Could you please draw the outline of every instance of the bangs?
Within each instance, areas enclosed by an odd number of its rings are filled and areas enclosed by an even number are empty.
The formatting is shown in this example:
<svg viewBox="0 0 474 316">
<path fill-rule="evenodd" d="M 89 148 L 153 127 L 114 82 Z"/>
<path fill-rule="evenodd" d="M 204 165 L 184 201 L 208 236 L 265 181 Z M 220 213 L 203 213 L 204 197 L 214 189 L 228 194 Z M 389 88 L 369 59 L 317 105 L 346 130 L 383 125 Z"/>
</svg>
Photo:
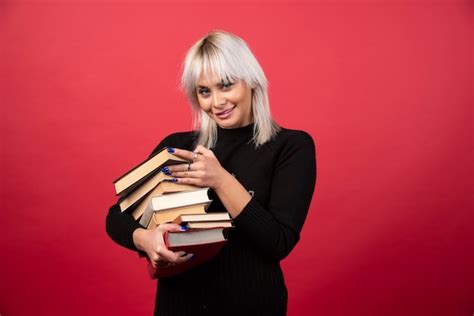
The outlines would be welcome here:
<svg viewBox="0 0 474 316">
<path fill-rule="evenodd" d="M 220 81 L 232 81 L 241 79 L 247 82 L 247 76 L 238 69 L 245 68 L 240 65 L 239 60 L 233 56 L 227 56 L 214 46 L 208 42 L 202 46 L 191 67 L 191 76 L 190 81 L 193 85 L 193 90 L 197 87 L 199 79 L 202 75 L 207 82 L 212 82 L 211 80 L 216 78 Z"/>
</svg>

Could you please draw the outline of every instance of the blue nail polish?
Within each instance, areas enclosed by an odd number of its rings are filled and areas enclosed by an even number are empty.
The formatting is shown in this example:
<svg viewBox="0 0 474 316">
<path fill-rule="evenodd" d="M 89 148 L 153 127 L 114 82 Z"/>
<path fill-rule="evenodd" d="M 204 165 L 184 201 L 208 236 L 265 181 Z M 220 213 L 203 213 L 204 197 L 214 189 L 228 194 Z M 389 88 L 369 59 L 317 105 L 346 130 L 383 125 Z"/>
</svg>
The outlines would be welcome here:
<svg viewBox="0 0 474 316">
<path fill-rule="evenodd" d="M 187 231 L 188 229 L 189 228 L 185 225 L 181 225 L 183 226 L 180 226 L 180 230 L 183 231 Z"/>
<path fill-rule="evenodd" d="M 164 167 L 163 169 L 162 167 L 162 172 L 167 175 L 171 175 L 171 173 L 168 167 Z"/>
<path fill-rule="evenodd" d="M 170 179 L 172 180 L 170 181 L 175 183 L 179 180 L 177 178 L 173 178 L 174 179 Z"/>
<path fill-rule="evenodd" d="M 174 149 L 170 147 L 166 147 L 168 152 L 172 154 L 176 151 Z"/>
</svg>

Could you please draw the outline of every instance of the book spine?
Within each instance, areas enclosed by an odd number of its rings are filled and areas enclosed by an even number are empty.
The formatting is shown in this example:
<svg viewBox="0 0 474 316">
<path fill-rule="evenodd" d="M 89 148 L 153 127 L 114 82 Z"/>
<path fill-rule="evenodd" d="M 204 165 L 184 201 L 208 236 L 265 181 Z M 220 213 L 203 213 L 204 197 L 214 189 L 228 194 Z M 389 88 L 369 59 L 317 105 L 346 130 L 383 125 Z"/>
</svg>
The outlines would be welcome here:
<svg viewBox="0 0 474 316">
<path fill-rule="evenodd" d="M 153 213 L 152 201 L 150 201 L 147 206 L 139 222 L 143 227 L 148 227 L 148 225 L 152 217 Z"/>
</svg>

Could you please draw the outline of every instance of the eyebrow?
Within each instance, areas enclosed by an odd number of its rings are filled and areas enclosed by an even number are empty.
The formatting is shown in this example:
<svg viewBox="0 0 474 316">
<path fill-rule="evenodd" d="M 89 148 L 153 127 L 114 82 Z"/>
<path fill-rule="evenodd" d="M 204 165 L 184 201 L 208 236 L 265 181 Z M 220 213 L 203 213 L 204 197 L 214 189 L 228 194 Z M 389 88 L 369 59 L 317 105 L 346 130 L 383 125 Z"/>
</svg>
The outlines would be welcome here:
<svg viewBox="0 0 474 316">
<path fill-rule="evenodd" d="M 227 78 L 228 79 L 221 79 L 221 81 L 215 84 L 217 86 L 222 85 L 226 83 L 232 83 L 232 81 L 231 80 Z M 196 89 L 204 88 L 208 88 L 208 86 L 198 85 L 197 85 Z"/>
</svg>

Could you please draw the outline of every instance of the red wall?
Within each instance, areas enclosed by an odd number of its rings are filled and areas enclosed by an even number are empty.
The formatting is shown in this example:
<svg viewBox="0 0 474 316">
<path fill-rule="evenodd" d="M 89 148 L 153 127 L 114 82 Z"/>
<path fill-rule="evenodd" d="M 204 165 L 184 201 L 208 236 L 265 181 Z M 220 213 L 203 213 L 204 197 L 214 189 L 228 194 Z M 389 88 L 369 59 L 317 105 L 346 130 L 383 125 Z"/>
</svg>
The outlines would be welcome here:
<svg viewBox="0 0 474 316">
<path fill-rule="evenodd" d="M 182 0 L 175 2 L 102 1 L 21 2 L 5 1 L 0 3 L 1 206 L 0 315 L 151 315 L 153 307 L 155 284 L 148 279 L 144 264 L 136 255 L 114 244 L 105 233 L 105 214 L 114 200 L 112 180 L 145 157 L 166 134 L 191 128 L 191 112 L 177 85 L 181 61 L 188 47 L 212 28 L 228 30 L 245 38 L 262 64 L 271 83 L 270 96 L 274 117 L 285 127 L 303 129 L 312 134 L 317 144 L 318 182 L 311 209 L 298 246 L 283 263 L 289 292 L 289 315 L 472 315 L 474 311 L 473 158 L 472 1 L 280 1 L 234 2 Z"/>
</svg>

